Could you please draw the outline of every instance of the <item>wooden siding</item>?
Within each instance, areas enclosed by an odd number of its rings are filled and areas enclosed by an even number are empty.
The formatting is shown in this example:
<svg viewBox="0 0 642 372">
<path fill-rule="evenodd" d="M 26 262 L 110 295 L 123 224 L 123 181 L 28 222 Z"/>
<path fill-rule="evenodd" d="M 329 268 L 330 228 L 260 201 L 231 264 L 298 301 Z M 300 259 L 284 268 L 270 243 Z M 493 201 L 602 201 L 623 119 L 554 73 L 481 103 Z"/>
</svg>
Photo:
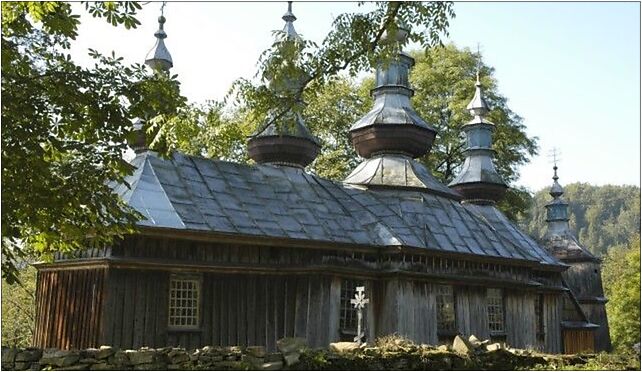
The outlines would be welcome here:
<svg viewBox="0 0 642 372">
<path fill-rule="evenodd" d="M 508 344 L 514 347 L 521 348 L 536 349 L 537 345 L 535 311 L 535 293 L 531 292 L 506 291 L 504 299 L 505 309 L 505 318 L 506 340 Z"/>
<path fill-rule="evenodd" d="M 38 275 L 36 293 L 36 318 L 33 344 L 37 347 L 48 348 L 71 349 L 94 347 L 100 346 L 100 339 L 101 318 L 103 307 L 103 289 L 105 281 L 106 269 L 87 269 L 86 270 L 40 271 Z"/>
<path fill-rule="evenodd" d="M 543 309 L 544 335 L 544 349 L 543 351 L 551 353 L 559 353 L 562 351 L 561 338 L 562 305 L 562 299 L 560 295 L 545 294 L 543 297 Z"/>
<path fill-rule="evenodd" d="M 459 332 L 464 335 L 476 335 L 480 340 L 490 338 L 490 334 L 488 326 L 488 319 L 486 303 L 486 288 L 480 287 L 469 287 L 463 286 L 455 288 L 455 298 L 456 320 Z"/>
<path fill-rule="evenodd" d="M 330 342 L 338 340 L 338 302 L 331 294 L 336 294 L 336 279 L 320 276 L 279 276 L 202 274 L 200 324 L 197 330 L 181 330 L 169 328 L 167 322 L 169 272 L 147 271 L 113 270 L 107 307 L 108 314 L 104 336 L 104 343 L 124 348 L 175 346 L 193 348 L 209 345 L 264 345 L 270 350 L 276 350 L 276 340 L 285 337 L 305 337 L 312 347 L 326 346 Z"/>
<path fill-rule="evenodd" d="M 573 354 L 583 352 L 595 352 L 595 347 L 594 343 L 595 337 L 593 330 L 579 329 L 568 329 L 563 331 L 564 353 L 569 354 Z"/>
</svg>

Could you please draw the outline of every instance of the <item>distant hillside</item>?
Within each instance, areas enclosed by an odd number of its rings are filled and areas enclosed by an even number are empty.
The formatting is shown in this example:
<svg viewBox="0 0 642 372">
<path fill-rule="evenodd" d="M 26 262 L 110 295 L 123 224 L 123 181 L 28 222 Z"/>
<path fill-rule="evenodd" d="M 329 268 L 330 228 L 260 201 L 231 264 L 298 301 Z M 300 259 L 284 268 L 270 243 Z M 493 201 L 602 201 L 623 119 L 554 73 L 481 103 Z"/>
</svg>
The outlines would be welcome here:
<svg viewBox="0 0 642 372">
<path fill-rule="evenodd" d="M 595 186 L 584 183 L 576 183 L 564 185 L 565 192 L 564 197 L 569 204 L 570 220 L 571 228 L 579 238 L 581 244 L 595 254 L 600 256 L 604 254 L 609 246 L 627 243 L 632 234 L 640 232 L 640 188 L 636 186 Z M 546 230 L 546 211 L 545 206 L 551 199 L 547 188 L 537 192 L 534 196 L 529 218 L 524 218 L 520 223 L 525 230 L 532 236 L 539 238 L 543 236 Z"/>
</svg>

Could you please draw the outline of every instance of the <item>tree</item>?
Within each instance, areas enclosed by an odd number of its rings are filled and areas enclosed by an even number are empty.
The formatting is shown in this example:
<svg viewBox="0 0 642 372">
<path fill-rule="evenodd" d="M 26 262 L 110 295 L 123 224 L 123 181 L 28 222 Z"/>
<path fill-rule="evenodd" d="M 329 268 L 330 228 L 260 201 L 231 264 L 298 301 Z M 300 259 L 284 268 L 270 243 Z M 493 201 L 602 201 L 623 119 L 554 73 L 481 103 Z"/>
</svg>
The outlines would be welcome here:
<svg viewBox="0 0 642 372">
<path fill-rule="evenodd" d="M 3 280 L 1 285 L 2 289 L 2 297 L 1 308 L 2 312 L 1 325 L 1 333 L 3 346 L 13 346 L 26 347 L 30 346 L 33 338 L 33 334 L 35 327 L 35 306 L 36 272 L 35 268 L 31 266 L 20 269 L 18 273 L 19 283 L 9 284 Z"/>
<path fill-rule="evenodd" d="M 640 342 L 640 279 L 640 237 L 639 233 L 631 237 L 629 245 L 615 246 L 609 249 L 603 263 L 602 274 L 605 292 L 609 301 L 606 306 L 609 322 L 611 339 L 616 350 L 624 351 L 632 348 L 634 344 Z"/>
<path fill-rule="evenodd" d="M 415 90 L 413 105 L 417 112 L 439 132 L 430 153 L 421 159 L 440 181 L 448 183 L 457 175 L 465 157 L 463 153 L 465 142 L 462 126 L 472 118 L 466 107 L 474 95 L 477 66 L 479 62 L 480 76 L 485 98 L 491 109 L 487 118 L 496 125 L 493 140 L 493 148 L 496 152 L 494 162 L 498 172 L 507 184 L 512 185 L 519 177 L 518 168 L 529 161 L 529 157 L 537 155 L 537 137 L 527 137 L 522 118 L 509 108 L 505 97 L 500 94 L 497 88 L 497 81 L 493 78 L 494 69 L 484 64 L 476 53 L 471 52 L 468 48 L 460 49 L 451 44 L 443 47 L 432 48 L 426 53 L 415 52 L 416 64 L 410 76 L 412 86 Z M 530 196 L 525 190 L 518 188 L 511 188 L 499 207 L 513 220 L 529 206 Z"/>
<path fill-rule="evenodd" d="M 79 21 L 68 3 L 48 2 L 2 2 L 2 172 L 2 277 L 11 282 L 16 280 L 16 263 L 32 253 L 41 256 L 94 244 L 98 245 L 108 243 L 115 237 L 130 231 L 138 215 L 117 198 L 108 184 L 112 182 L 122 182 L 132 167 L 121 158 L 132 132 L 132 119 L 159 113 L 170 113 L 185 100 L 178 94 L 178 84 L 174 77 L 148 73 L 142 65 L 123 66 L 122 59 L 115 56 L 103 56 L 90 49 L 95 65 L 89 69 L 76 65 L 67 52 L 77 33 Z M 141 5 L 131 2 L 86 3 L 86 9 L 95 17 L 103 18 L 112 24 L 132 28 L 139 24 L 134 15 Z"/>
<path fill-rule="evenodd" d="M 636 186 L 614 185 L 596 186 L 584 183 L 573 183 L 564 186 L 564 198 L 569 204 L 570 229 L 575 232 L 582 244 L 593 253 L 600 256 L 606 253 L 608 248 L 627 243 L 632 233 L 640 233 L 641 218 L 640 213 L 640 188 Z M 523 218 L 520 223 L 526 232 L 535 237 L 540 238 L 546 234 L 546 210 L 545 206 L 552 198 L 548 193 L 549 189 L 545 188 L 535 193 L 533 204 L 528 214 L 531 218 Z"/>
</svg>

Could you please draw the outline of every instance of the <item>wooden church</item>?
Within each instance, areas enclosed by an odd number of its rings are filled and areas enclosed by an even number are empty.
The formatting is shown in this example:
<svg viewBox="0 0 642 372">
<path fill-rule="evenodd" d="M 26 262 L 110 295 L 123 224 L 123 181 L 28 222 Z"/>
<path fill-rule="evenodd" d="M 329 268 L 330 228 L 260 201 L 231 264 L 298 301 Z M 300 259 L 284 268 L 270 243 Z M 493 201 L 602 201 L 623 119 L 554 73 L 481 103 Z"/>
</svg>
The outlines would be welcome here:
<svg viewBox="0 0 642 372">
<path fill-rule="evenodd" d="M 268 117 L 262 127 L 249 139 L 248 150 L 254 166 L 174 153 L 170 159 L 161 158 L 139 141 L 132 164 L 137 168 L 124 185 L 115 186 L 115 192 L 142 215 L 137 233 L 103 249 L 90 249 L 37 265 L 37 314 L 34 344 L 39 347 L 80 348 L 108 345 L 123 348 L 178 346 L 193 348 L 208 345 L 264 345 L 272 351 L 278 338 L 303 336 L 311 347 L 326 347 L 332 341 L 353 340 L 357 329 L 356 312 L 350 303 L 357 286 L 363 286 L 370 302 L 365 308 L 365 337 L 367 341 L 396 332 L 420 344 L 450 343 L 456 333 L 504 341 L 514 347 L 532 348 L 555 353 L 609 348 L 598 261 L 583 250 L 577 258 L 557 241 L 577 242 L 567 235 L 552 233 L 547 244 L 540 244 L 517 228 L 495 205 L 507 188 L 493 166 L 492 136 L 494 125 L 484 117 L 489 112 L 478 78 L 475 94 L 468 106 L 472 119 L 464 128 L 467 138 L 466 159 L 459 176 L 449 185 L 440 184 L 417 158 L 429 153 L 438 133 L 413 110 L 408 75 L 415 61 L 402 51 L 393 62 L 376 70 L 376 86 L 372 91 L 375 107 L 349 129 L 353 144 L 363 161 L 343 182 L 330 181 L 304 170 L 319 155 L 319 142 L 306 127 L 300 113 L 292 111 Z M 160 17 L 156 44 L 145 63 L 156 69 L 168 71 L 173 63 L 164 43 L 164 17 Z M 283 17 L 287 38 L 297 38 L 293 23 L 296 19 L 289 8 Z M 565 208 L 564 203 L 548 208 L 553 225 L 568 217 L 553 215 Z M 400 27 L 393 40 L 403 40 L 407 33 Z"/>
</svg>

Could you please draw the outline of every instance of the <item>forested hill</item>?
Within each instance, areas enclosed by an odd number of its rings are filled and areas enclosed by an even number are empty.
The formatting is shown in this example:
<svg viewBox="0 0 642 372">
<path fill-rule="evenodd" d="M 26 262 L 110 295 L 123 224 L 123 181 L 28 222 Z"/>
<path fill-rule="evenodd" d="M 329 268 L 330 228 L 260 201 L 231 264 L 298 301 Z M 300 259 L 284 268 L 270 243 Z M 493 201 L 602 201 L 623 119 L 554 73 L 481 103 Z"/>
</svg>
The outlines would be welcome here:
<svg viewBox="0 0 642 372">
<path fill-rule="evenodd" d="M 572 231 L 576 233 L 582 245 L 598 256 L 605 254 L 608 248 L 615 245 L 627 243 L 633 234 L 640 234 L 640 187 L 627 185 L 619 186 L 610 185 L 600 186 L 594 186 L 583 182 L 564 185 L 565 192 L 564 197 L 569 204 L 570 223 Z M 521 222 L 522 227 L 532 236 L 536 238 L 542 237 L 546 230 L 546 210 L 545 206 L 551 199 L 547 187 L 534 195 L 529 218 L 524 218 Z"/>
</svg>

